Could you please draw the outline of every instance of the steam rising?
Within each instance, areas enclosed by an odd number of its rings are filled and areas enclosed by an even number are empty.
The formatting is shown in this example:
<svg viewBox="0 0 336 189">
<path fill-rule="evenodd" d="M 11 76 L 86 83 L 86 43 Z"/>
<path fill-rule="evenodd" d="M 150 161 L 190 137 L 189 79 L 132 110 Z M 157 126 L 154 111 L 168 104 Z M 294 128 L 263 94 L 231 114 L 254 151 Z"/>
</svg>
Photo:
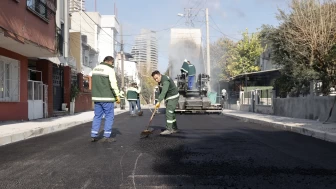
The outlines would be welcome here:
<svg viewBox="0 0 336 189">
<path fill-rule="evenodd" d="M 181 74 L 181 73 L 180 69 L 183 63 L 184 59 L 188 60 L 195 66 L 196 70 L 196 75 L 200 74 L 201 73 L 205 73 L 205 67 L 204 63 L 202 50 L 201 45 L 196 43 L 196 40 L 201 40 L 201 39 L 194 36 L 190 33 L 183 33 L 184 37 L 180 36 L 177 39 L 175 38 L 174 42 L 170 45 L 169 62 L 169 74 L 171 78 L 176 78 L 177 75 Z M 185 37 L 186 35 L 190 37 Z M 176 34 L 174 37 L 177 37 Z"/>
</svg>

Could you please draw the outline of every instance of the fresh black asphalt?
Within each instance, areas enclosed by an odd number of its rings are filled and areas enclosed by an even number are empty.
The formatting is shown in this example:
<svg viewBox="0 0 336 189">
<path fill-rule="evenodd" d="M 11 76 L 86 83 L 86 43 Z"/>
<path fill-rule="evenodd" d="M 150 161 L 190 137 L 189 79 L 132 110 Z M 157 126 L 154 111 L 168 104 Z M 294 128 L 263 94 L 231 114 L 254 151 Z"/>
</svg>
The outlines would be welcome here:
<svg viewBox="0 0 336 189">
<path fill-rule="evenodd" d="M 23 188 L 27 189 L 72 188 L 163 188 L 261 188 L 270 189 L 274 188 L 331 189 L 336 188 L 336 144 L 326 142 L 314 138 L 242 121 L 220 115 L 177 115 L 177 121 L 180 132 L 170 136 L 163 137 L 159 135 L 160 130 L 164 128 L 165 120 L 164 114 L 156 115 L 152 123 L 154 132 L 149 138 L 140 139 L 140 133 L 148 123 L 150 112 L 146 110 L 143 117 L 130 117 L 127 113 L 116 115 L 113 132 L 118 142 L 112 143 L 90 143 L 90 136 L 91 123 L 84 124 L 59 132 L 15 143 L 0 147 L 0 189 L 14 189 Z"/>
</svg>

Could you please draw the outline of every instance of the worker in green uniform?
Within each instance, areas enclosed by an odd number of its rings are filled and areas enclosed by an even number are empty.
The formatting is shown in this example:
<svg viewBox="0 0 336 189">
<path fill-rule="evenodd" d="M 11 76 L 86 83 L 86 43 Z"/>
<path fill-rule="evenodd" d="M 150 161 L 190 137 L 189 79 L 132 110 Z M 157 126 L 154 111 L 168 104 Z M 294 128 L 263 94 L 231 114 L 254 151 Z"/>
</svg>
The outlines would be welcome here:
<svg viewBox="0 0 336 189">
<path fill-rule="evenodd" d="M 120 98 L 121 102 L 120 105 L 120 109 L 123 110 L 125 109 L 125 96 L 124 92 L 125 88 L 123 87 L 119 94 L 120 94 Z"/>
<path fill-rule="evenodd" d="M 189 62 L 191 61 L 187 61 L 188 65 L 188 89 L 191 90 L 193 89 L 195 79 L 196 71 L 196 70 L 194 65 Z"/>
<path fill-rule="evenodd" d="M 188 61 L 189 60 L 185 59 L 182 66 L 180 70 L 181 70 L 181 74 L 183 75 L 184 73 L 187 77 L 189 70 L 189 66 Z"/>
<path fill-rule="evenodd" d="M 139 91 L 135 88 L 136 84 L 134 83 L 133 82 L 129 88 L 128 88 L 126 96 L 129 103 L 130 116 L 136 116 L 135 112 L 136 108 L 137 97 L 138 93 L 137 91 Z"/>
<path fill-rule="evenodd" d="M 178 130 L 176 121 L 175 110 L 179 99 L 179 95 L 178 90 L 173 80 L 169 77 L 165 75 L 163 75 L 158 71 L 157 70 L 152 73 L 153 80 L 154 79 L 161 87 L 162 85 L 162 89 L 158 98 L 158 101 L 155 106 L 158 108 L 160 107 L 160 102 L 165 99 L 166 105 L 166 130 L 160 133 L 160 135 L 169 135 L 177 132 Z"/>
</svg>

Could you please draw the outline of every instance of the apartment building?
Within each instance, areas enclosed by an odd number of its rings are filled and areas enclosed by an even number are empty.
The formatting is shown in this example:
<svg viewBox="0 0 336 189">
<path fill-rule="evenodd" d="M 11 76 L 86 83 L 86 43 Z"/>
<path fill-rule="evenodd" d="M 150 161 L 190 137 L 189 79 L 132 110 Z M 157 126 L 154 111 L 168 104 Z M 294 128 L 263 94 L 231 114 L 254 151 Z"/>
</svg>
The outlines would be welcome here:
<svg viewBox="0 0 336 189">
<path fill-rule="evenodd" d="M 51 101 L 45 100 L 53 94 L 46 86 L 52 82 L 52 78 L 47 78 L 46 75 L 52 73 L 52 65 L 38 58 L 39 57 L 52 57 L 57 54 L 56 23 L 56 0 L 36 1 L 38 0 L 2 0 L 0 3 L 0 92 L 0 121 L 9 120 L 24 120 L 40 118 L 47 116 L 48 108 L 52 103 L 52 97 Z M 30 61 L 35 61 L 37 69 L 30 73 L 29 64 Z"/>
<path fill-rule="evenodd" d="M 135 43 L 133 47 L 132 48 L 131 53 L 134 58 L 134 61 L 136 61 L 140 74 L 148 73 L 153 71 L 157 69 L 158 63 L 158 43 L 156 33 L 157 32 L 145 29 L 142 29 L 140 34 L 135 38 Z"/>
</svg>

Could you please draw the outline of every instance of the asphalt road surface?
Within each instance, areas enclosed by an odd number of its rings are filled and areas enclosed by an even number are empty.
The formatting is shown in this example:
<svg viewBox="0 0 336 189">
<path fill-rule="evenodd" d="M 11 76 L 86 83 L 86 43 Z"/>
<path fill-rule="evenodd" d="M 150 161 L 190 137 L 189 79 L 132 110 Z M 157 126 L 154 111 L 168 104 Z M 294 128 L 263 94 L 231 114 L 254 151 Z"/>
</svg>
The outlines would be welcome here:
<svg viewBox="0 0 336 189">
<path fill-rule="evenodd" d="M 181 132 L 164 138 L 158 134 L 163 127 L 165 122 L 164 114 L 156 115 L 153 121 L 154 134 L 147 138 L 140 139 L 140 133 L 148 122 L 151 113 L 147 110 L 142 117 L 131 117 L 126 113 L 116 116 L 113 132 L 117 139 L 116 143 L 89 143 L 91 123 L 81 125 L 59 132 L 0 147 L 0 189 L 29 188 L 33 189 L 66 188 L 146 188 L 247 188 L 263 188 L 267 189 L 278 188 L 302 188 L 306 189 L 313 188 L 319 189 L 328 188 L 332 189 L 336 188 L 336 145 L 313 138 L 268 127 L 241 121 L 220 115 L 177 115 L 177 121 Z"/>
</svg>

